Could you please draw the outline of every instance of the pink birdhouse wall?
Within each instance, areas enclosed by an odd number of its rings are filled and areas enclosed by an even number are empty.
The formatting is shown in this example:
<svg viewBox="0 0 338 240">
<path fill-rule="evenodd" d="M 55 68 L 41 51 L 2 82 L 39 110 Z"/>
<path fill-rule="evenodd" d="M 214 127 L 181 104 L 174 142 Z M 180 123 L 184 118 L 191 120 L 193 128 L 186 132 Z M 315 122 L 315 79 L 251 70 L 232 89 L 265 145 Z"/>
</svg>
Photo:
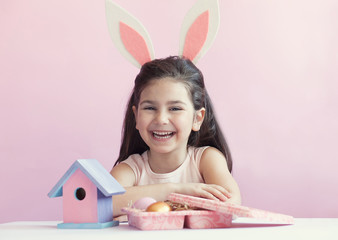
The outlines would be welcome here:
<svg viewBox="0 0 338 240">
<path fill-rule="evenodd" d="M 75 223 L 98 222 L 97 193 L 97 188 L 83 172 L 79 168 L 74 173 L 63 186 L 63 219 L 65 223 Z"/>
</svg>

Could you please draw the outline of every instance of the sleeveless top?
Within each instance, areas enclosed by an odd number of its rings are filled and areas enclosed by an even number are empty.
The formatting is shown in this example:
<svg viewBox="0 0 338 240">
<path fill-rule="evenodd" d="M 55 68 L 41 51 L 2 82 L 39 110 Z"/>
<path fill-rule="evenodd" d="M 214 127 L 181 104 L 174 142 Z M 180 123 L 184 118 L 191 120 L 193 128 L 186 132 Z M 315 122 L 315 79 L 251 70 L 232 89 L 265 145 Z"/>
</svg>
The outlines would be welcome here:
<svg viewBox="0 0 338 240">
<path fill-rule="evenodd" d="M 178 168 L 171 172 L 167 173 L 156 173 L 152 171 L 148 162 L 148 156 L 147 151 L 142 154 L 134 154 L 130 156 L 125 160 L 120 163 L 125 163 L 130 166 L 133 171 L 135 175 L 136 179 L 135 185 L 145 185 L 161 183 L 205 183 L 200 173 L 199 168 L 200 160 L 202 155 L 204 151 L 209 146 L 196 148 L 197 147 L 188 147 L 188 153 L 186 158 L 182 164 Z"/>
</svg>

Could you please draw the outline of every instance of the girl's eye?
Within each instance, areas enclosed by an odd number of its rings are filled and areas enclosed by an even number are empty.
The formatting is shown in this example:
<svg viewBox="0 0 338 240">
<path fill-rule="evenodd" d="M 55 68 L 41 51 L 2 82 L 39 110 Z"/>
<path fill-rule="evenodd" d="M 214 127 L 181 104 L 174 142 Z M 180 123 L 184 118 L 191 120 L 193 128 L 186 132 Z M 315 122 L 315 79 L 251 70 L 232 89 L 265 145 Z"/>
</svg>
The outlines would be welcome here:
<svg viewBox="0 0 338 240">
<path fill-rule="evenodd" d="M 147 106 L 147 107 L 142 108 L 145 110 L 155 110 L 155 108 L 151 106 Z"/>
<path fill-rule="evenodd" d="M 183 110 L 181 108 L 177 107 L 173 107 L 169 109 L 171 110 L 169 111 L 178 111 Z"/>
</svg>

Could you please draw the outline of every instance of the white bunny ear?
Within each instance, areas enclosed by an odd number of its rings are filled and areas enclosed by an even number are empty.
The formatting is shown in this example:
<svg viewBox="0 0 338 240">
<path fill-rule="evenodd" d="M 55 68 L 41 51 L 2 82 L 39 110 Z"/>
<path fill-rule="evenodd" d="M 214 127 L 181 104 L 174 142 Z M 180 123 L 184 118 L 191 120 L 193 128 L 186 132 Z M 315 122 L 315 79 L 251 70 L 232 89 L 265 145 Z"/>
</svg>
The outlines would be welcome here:
<svg viewBox="0 0 338 240">
<path fill-rule="evenodd" d="M 217 34 L 220 20 L 219 9 L 219 5 L 218 0 L 198 0 L 196 4 L 190 10 L 185 17 L 182 24 L 180 36 L 179 55 L 183 56 L 189 59 L 195 63 L 206 53 L 212 44 Z"/>
<path fill-rule="evenodd" d="M 152 43 L 148 33 L 145 28 L 141 23 L 141 22 L 125 10 L 119 6 L 111 0 L 106 0 L 106 16 L 109 32 L 112 40 L 123 56 L 129 61 L 137 67 L 140 68 L 144 63 L 154 59 L 154 52 Z"/>
</svg>

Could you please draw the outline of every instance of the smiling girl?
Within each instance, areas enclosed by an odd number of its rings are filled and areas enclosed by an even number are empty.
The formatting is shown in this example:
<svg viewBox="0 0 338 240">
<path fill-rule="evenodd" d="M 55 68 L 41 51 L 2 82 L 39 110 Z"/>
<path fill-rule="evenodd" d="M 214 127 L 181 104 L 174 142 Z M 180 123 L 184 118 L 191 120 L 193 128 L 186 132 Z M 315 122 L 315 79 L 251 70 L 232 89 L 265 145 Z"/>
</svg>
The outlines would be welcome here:
<svg viewBox="0 0 338 240">
<path fill-rule="evenodd" d="M 114 205 L 114 216 L 122 215 L 121 208 L 143 197 L 151 197 L 158 201 L 164 201 L 169 194 L 173 192 L 211 199 L 215 199 L 240 204 L 241 200 L 239 188 L 231 174 L 232 166 L 232 161 L 229 149 L 221 130 L 217 122 L 210 99 L 205 88 L 203 76 L 199 69 L 188 59 L 177 57 L 169 57 L 164 59 L 156 59 L 144 64 L 135 80 L 135 85 L 127 107 L 123 129 L 122 143 L 119 156 L 111 172 L 112 176 L 127 190 L 125 194 L 113 197 Z"/>
</svg>

